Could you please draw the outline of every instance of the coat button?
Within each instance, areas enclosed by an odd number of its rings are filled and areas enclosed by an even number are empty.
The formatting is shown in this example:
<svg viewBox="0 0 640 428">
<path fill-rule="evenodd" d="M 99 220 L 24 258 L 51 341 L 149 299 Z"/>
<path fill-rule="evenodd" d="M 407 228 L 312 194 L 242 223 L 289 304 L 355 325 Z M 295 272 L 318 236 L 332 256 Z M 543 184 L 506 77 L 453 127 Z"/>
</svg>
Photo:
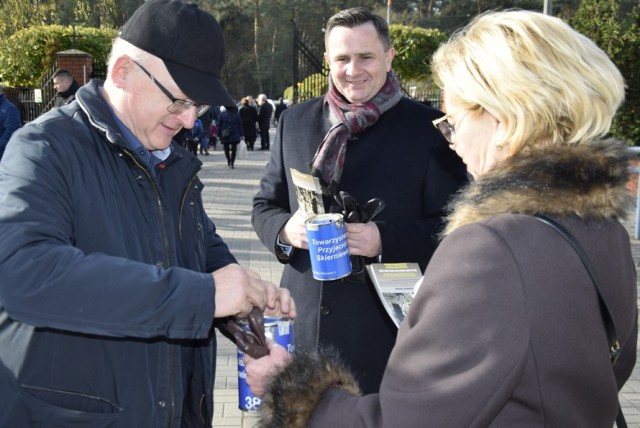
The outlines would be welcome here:
<svg viewBox="0 0 640 428">
<path fill-rule="evenodd" d="M 321 315 L 327 315 L 331 313 L 329 306 L 325 305 L 323 305 L 320 307 L 320 311 Z"/>
<path fill-rule="evenodd" d="M 162 408 L 164 408 L 166 406 L 166 402 L 164 400 L 160 400 L 158 403 L 158 405 Z"/>
</svg>

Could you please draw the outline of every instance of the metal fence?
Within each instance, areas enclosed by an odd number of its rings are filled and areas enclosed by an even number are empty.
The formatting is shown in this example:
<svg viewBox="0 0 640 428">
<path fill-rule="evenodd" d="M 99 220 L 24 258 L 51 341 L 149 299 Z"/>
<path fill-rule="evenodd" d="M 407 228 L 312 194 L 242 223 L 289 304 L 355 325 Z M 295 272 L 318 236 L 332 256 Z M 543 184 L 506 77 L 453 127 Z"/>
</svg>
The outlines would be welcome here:
<svg viewBox="0 0 640 428">
<path fill-rule="evenodd" d="M 631 171 L 635 174 L 637 174 L 637 178 L 636 203 L 635 230 L 635 239 L 640 239 L 640 166 L 632 166 Z M 630 146 L 629 149 L 634 155 L 634 156 L 640 160 L 640 147 L 636 146 Z"/>
<path fill-rule="evenodd" d="M 38 88 L 3 88 L 7 98 L 17 106 L 20 112 L 22 125 L 35 119 L 43 113 L 54 107 L 56 92 L 53 85 L 53 75 L 57 67 L 57 63 L 54 63 L 42 79 Z"/>
<path fill-rule="evenodd" d="M 424 90 L 418 90 L 411 86 L 407 88 L 405 84 L 401 83 L 402 89 L 406 96 L 427 105 L 440 109 L 442 101 L 441 98 L 441 90 L 438 88 L 432 88 Z"/>
<path fill-rule="evenodd" d="M 295 21 L 292 20 L 293 42 L 293 66 L 292 70 L 293 80 L 293 104 L 297 103 L 323 95 L 328 89 L 327 78 L 328 80 L 329 70 L 323 58 L 323 48 L 310 40 L 301 34 Z M 441 101 L 441 94 L 439 89 L 434 88 L 426 90 L 418 90 L 417 87 L 401 82 L 401 86 L 402 90 L 406 96 L 415 100 L 440 109 Z"/>
<path fill-rule="evenodd" d="M 293 104 L 314 98 L 326 92 L 327 84 L 328 69 L 323 61 L 322 54 L 317 54 L 322 51 L 316 45 L 307 39 L 300 32 L 295 21 L 292 20 L 293 42 Z"/>
<path fill-rule="evenodd" d="M 35 88 L 11 88 L 5 87 L 4 91 L 8 99 L 14 103 L 20 110 L 22 125 L 35 119 L 52 108 L 55 103 L 56 92 L 53 85 L 53 75 L 58 66 L 57 62 L 55 62 L 45 74 L 40 82 L 39 87 Z M 91 78 L 105 79 L 107 70 L 107 64 L 103 62 L 94 62 Z"/>
</svg>

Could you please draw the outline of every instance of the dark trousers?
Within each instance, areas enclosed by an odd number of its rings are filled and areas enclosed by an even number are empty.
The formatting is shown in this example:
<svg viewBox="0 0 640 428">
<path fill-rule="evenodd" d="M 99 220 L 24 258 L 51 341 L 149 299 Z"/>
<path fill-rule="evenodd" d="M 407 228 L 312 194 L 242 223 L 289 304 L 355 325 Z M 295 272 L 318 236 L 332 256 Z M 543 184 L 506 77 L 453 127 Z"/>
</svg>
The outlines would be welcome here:
<svg viewBox="0 0 640 428">
<path fill-rule="evenodd" d="M 225 156 L 228 162 L 228 166 L 233 166 L 235 161 L 237 149 L 237 146 L 238 142 L 234 142 L 236 143 L 223 143 Z"/>
<path fill-rule="evenodd" d="M 261 128 L 260 131 L 261 149 L 266 150 L 268 150 L 270 146 L 269 133 L 269 129 L 268 127 L 266 128 Z"/>
<path fill-rule="evenodd" d="M 253 151 L 256 138 L 254 137 L 245 137 L 245 141 L 247 145 L 247 150 Z"/>
<path fill-rule="evenodd" d="M 197 156 L 198 152 L 198 149 L 199 141 L 194 139 L 189 139 L 187 142 L 187 149 L 195 155 Z"/>
</svg>

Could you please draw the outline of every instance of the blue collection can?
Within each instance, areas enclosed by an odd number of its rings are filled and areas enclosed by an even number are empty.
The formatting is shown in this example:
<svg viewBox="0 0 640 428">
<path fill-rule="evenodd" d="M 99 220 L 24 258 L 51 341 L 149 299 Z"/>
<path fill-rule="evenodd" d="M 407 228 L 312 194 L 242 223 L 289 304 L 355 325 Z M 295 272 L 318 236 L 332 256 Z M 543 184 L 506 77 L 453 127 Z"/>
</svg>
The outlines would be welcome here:
<svg viewBox="0 0 640 428">
<path fill-rule="evenodd" d="M 287 317 L 265 317 L 264 321 L 265 335 L 267 339 L 271 339 L 288 350 L 288 352 L 293 352 L 294 346 L 293 337 L 294 339 L 294 321 Z M 237 353 L 238 373 L 238 382 L 239 404 L 240 410 L 249 412 L 259 410 L 261 403 L 261 399 L 253 395 L 249 387 L 246 382 L 246 371 L 244 363 L 242 359 L 244 354 L 239 348 Z M 250 328 L 246 320 L 237 321 L 245 330 L 249 330 Z"/>
<path fill-rule="evenodd" d="M 343 216 L 340 214 L 321 214 L 308 219 L 305 223 L 307 234 L 313 278 L 320 281 L 336 280 L 350 275 L 352 269 L 350 260 L 350 256 L 347 243 L 346 230 Z"/>
</svg>

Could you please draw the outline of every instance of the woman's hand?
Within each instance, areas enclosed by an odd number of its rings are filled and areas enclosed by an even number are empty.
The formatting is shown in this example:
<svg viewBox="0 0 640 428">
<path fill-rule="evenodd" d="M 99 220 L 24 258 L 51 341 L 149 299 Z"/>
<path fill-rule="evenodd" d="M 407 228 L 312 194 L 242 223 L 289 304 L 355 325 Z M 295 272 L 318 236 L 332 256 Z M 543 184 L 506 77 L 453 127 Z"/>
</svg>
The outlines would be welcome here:
<svg viewBox="0 0 640 428">
<path fill-rule="evenodd" d="M 246 382 L 255 396 L 262 397 L 266 391 L 267 386 L 270 379 L 279 369 L 287 365 L 291 359 L 291 355 L 284 347 L 269 339 L 268 343 L 270 354 L 259 359 L 255 359 L 245 354 L 243 358 L 247 375 Z"/>
</svg>

